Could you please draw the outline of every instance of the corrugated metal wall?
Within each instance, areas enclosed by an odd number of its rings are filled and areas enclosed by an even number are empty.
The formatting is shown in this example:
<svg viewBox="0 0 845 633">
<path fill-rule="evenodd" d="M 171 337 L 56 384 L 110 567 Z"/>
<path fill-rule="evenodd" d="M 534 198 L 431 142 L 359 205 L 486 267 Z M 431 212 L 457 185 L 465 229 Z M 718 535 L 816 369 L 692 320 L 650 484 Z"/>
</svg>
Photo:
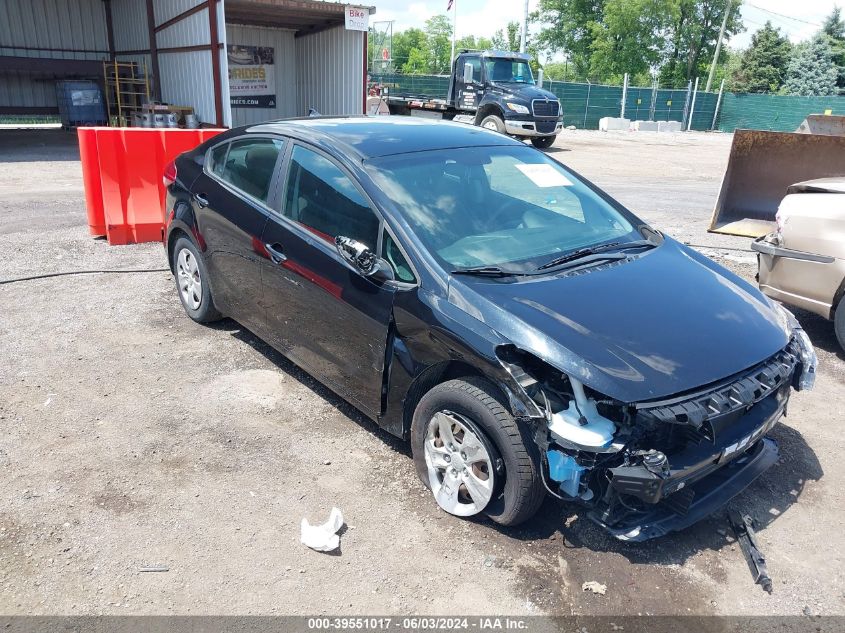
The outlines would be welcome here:
<svg viewBox="0 0 845 633">
<path fill-rule="evenodd" d="M 48 59 L 69 59 L 92 60 L 108 59 L 108 35 L 105 9 L 102 0 L 0 0 L 0 56 L 25 57 Z M 55 79 L 50 75 L 20 72 L 0 72 L 0 107 L 30 108 L 57 107 Z M 72 49 L 68 50 L 38 50 L 34 49 Z"/>
<path fill-rule="evenodd" d="M 149 49 L 149 40 L 147 22 L 146 2 L 137 0 L 111 0 L 113 31 L 116 51 L 139 50 Z"/>
<path fill-rule="evenodd" d="M 57 101 L 55 84 L 54 80 L 43 80 L 26 73 L 12 72 L 14 73 L 0 73 L 0 106 L 21 107 L 57 107 Z"/>
<path fill-rule="evenodd" d="M 297 86 L 300 113 L 307 113 L 309 107 L 314 107 L 322 114 L 330 115 L 341 114 L 361 114 L 363 110 L 364 52 L 365 32 L 349 31 L 342 26 L 295 39 Z"/>
<path fill-rule="evenodd" d="M 156 33 L 156 44 L 158 49 L 161 95 L 163 101 L 176 105 L 191 105 L 200 121 L 215 122 L 215 109 L 212 54 L 211 50 L 168 52 L 161 52 L 161 49 L 210 45 L 209 10 L 205 8 L 196 13 Z M 159 25 L 203 2 L 203 0 L 154 0 L 155 22 Z M 222 3 L 218 7 L 218 13 L 222 13 Z"/>
<path fill-rule="evenodd" d="M 238 126 L 263 122 L 271 119 L 298 116 L 305 114 L 300 107 L 296 89 L 296 56 L 294 32 L 289 30 L 242 25 L 226 24 L 226 39 L 227 45 L 261 46 L 274 48 L 275 70 L 275 81 L 277 104 L 276 109 L 256 108 L 231 108 L 232 126 Z"/>
<path fill-rule="evenodd" d="M 150 55 L 141 53 L 129 54 L 120 54 L 119 51 L 149 50 L 149 37 L 148 33 L 146 4 L 145 0 L 111 0 L 113 31 L 116 53 L 115 57 L 118 61 L 127 62 L 136 62 L 140 67 L 145 68 L 150 75 L 152 64 Z"/>
<path fill-rule="evenodd" d="M 108 58 L 108 34 L 104 3 L 100 0 L 3 0 L 0 5 L 0 55 L 8 56 L 95 60 Z M 72 51 L 46 51 L 26 50 L 34 48 L 63 49 L 75 49 Z"/>
</svg>

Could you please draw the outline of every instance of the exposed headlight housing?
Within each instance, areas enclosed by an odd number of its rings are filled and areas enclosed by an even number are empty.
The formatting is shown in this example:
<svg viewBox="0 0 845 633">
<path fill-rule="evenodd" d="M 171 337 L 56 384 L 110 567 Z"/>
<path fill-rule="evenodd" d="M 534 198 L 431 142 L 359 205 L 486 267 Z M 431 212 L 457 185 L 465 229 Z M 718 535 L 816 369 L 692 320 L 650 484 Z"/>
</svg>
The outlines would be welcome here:
<svg viewBox="0 0 845 633">
<path fill-rule="evenodd" d="M 800 364 L 793 380 L 793 386 L 797 391 L 813 389 L 815 381 L 818 359 L 813 345 L 808 336 L 799 323 L 792 312 L 776 301 L 769 299 L 770 305 L 784 316 L 792 336 L 798 344 Z"/>
<path fill-rule="evenodd" d="M 517 114 L 521 114 L 526 115 L 530 113 L 529 108 L 523 105 L 510 102 L 505 103 L 509 109 Z"/>
<path fill-rule="evenodd" d="M 799 372 L 794 379 L 794 386 L 796 390 L 811 390 L 814 386 L 818 361 L 816 353 L 809 337 L 803 329 L 798 326 L 793 332 L 799 346 L 800 360 Z"/>
</svg>

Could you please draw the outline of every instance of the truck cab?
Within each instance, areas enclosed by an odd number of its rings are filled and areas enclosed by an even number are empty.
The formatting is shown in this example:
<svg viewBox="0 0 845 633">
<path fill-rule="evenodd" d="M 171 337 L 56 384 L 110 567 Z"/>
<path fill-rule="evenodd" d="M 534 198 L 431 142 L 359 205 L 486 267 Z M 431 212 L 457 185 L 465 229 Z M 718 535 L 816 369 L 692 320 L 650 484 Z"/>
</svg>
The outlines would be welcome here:
<svg viewBox="0 0 845 633">
<path fill-rule="evenodd" d="M 453 64 L 447 100 L 450 107 L 466 116 L 472 114 L 474 124 L 510 135 L 529 138 L 535 146 L 542 148 L 550 147 L 562 127 L 560 102 L 554 94 L 537 86 L 529 64 L 530 56 L 526 54 L 506 51 L 463 51 L 457 55 Z"/>
</svg>

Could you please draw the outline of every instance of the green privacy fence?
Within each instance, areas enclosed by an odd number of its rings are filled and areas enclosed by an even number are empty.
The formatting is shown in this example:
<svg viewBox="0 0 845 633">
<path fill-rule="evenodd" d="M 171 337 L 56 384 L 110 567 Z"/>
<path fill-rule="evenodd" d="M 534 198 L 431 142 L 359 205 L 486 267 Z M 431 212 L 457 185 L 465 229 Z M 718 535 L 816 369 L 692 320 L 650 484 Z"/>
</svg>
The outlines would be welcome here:
<svg viewBox="0 0 845 633">
<path fill-rule="evenodd" d="M 822 114 L 829 110 L 834 114 L 845 114 L 845 97 L 803 97 L 762 94 L 742 94 L 724 93 L 715 128 L 728 132 L 741 128 L 787 131 L 794 131 L 808 114 Z M 718 93 L 698 91 L 693 102 L 694 91 L 691 87 L 682 89 L 666 89 L 654 87 L 629 87 L 626 96 L 625 117 L 631 120 L 678 121 L 687 125 L 691 121 L 692 130 L 711 130 L 718 100 Z M 598 84 L 548 81 L 543 85 L 561 100 L 564 125 L 584 129 L 597 129 L 599 120 L 604 117 L 619 117 L 623 92 L 623 87 Z M 407 75 L 372 75 L 372 82 L 390 86 L 391 91 L 443 98 L 447 96 L 449 76 Z"/>
<path fill-rule="evenodd" d="M 755 94 L 724 94 L 719 123 L 719 130 L 732 131 L 737 128 L 761 129 L 779 131 L 794 131 L 808 114 L 823 114 L 829 110 L 834 114 L 845 115 L 845 97 L 808 97 Z"/>
</svg>

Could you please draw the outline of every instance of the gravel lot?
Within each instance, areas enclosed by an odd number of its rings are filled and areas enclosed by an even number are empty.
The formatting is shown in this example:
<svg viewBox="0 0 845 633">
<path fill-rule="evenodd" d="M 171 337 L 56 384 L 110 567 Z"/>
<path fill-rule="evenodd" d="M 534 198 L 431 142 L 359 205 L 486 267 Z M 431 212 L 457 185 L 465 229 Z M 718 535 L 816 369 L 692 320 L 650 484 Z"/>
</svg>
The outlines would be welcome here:
<svg viewBox="0 0 845 633">
<path fill-rule="evenodd" d="M 821 365 L 816 391 L 794 395 L 787 419 L 771 433 L 781 446 L 782 460 L 733 503 L 756 519 L 775 588 L 771 596 L 754 586 L 741 552 L 726 534 L 724 520 L 717 516 L 682 533 L 644 544 L 628 545 L 611 540 L 570 507 L 547 501 L 536 521 L 518 529 L 502 529 L 485 520 L 463 521 L 440 512 L 417 478 L 407 449 L 231 320 L 204 328 L 184 316 L 169 272 L 147 274 L 72 276 L 0 285 L 0 614 L 317 614 L 321 613 L 610 614 L 845 614 L 842 432 L 845 363 L 828 322 L 804 313 L 798 315 L 818 347 Z M 87 235 L 81 173 L 73 134 L 0 130 L 0 279 L 76 269 L 165 267 L 164 254 L 157 243 L 114 248 Z M 738 273 L 753 279 L 753 260 L 744 239 L 711 236 L 705 232 L 730 147 L 730 135 L 664 135 L 567 132 L 558 139 L 553 155 L 601 185 L 651 223 L 719 258 Z M 323 521 L 333 504 L 342 509 L 347 523 L 340 555 L 321 555 L 299 545 L 300 518 Z M 606 583 L 606 596 L 581 591 L 583 581 Z M 144 565 L 165 565 L 169 572 L 139 573 Z"/>
</svg>

